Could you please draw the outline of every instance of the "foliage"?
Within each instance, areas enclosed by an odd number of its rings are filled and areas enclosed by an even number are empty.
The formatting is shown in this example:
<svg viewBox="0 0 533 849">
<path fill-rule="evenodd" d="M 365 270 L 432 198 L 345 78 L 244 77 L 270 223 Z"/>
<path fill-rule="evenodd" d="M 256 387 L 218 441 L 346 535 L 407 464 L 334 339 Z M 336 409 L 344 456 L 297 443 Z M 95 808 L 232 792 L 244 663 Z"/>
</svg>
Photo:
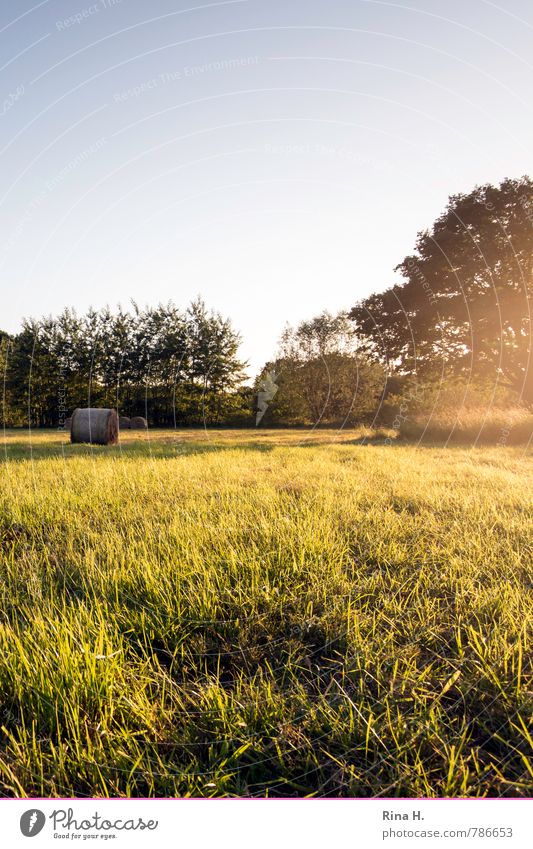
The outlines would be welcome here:
<svg viewBox="0 0 533 849">
<path fill-rule="evenodd" d="M 465 436 L 464 425 L 468 420 L 468 428 L 473 440 L 476 434 L 484 433 L 483 442 L 497 443 L 506 429 L 521 422 L 520 429 L 513 434 L 514 441 L 525 442 L 533 430 L 532 413 L 517 405 L 514 393 L 500 383 L 495 386 L 490 379 L 473 381 L 460 375 L 452 375 L 442 380 L 430 380 L 427 374 L 424 379 L 416 375 L 400 375 L 388 380 L 386 398 L 380 409 L 379 421 L 382 425 L 396 427 L 402 436 L 420 435 L 424 430 L 429 435 L 453 439 Z M 491 438 L 487 439 L 490 430 Z"/>
<path fill-rule="evenodd" d="M 533 183 L 527 176 L 517 180 L 506 179 L 499 186 L 483 185 L 466 194 L 452 195 L 444 212 L 429 230 L 419 234 L 414 252 L 397 267 L 406 281 L 366 299 L 350 312 L 356 331 L 368 348 L 402 373 L 417 374 L 421 377 L 460 374 L 478 380 L 491 379 L 494 385 L 500 383 L 514 390 L 515 399 L 533 405 L 533 367 L 531 363 L 531 300 L 533 293 Z"/>
<path fill-rule="evenodd" d="M 385 380 L 383 368 L 360 350 L 351 324 L 344 312 L 334 316 L 325 312 L 311 320 L 303 322 L 295 328 L 287 327 L 281 337 L 279 355 L 274 362 L 266 364 L 260 376 L 260 381 L 268 374 L 275 375 L 279 388 L 265 417 L 265 423 L 350 426 L 370 419 L 377 411 Z"/>
<path fill-rule="evenodd" d="M 24 321 L 21 332 L 12 339 L 5 374 L 6 406 L 3 418 L 14 425 L 30 422 L 33 426 L 59 426 L 66 415 L 78 406 L 99 406 L 118 407 L 123 415 L 144 415 L 154 425 L 216 423 L 242 410 L 242 399 L 237 391 L 244 379 L 243 366 L 238 357 L 240 338 L 227 319 L 208 310 L 199 298 L 184 313 L 171 303 L 142 309 L 134 302 L 132 311 L 90 310 L 82 317 L 67 308 L 59 317 Z"/>
</svg>

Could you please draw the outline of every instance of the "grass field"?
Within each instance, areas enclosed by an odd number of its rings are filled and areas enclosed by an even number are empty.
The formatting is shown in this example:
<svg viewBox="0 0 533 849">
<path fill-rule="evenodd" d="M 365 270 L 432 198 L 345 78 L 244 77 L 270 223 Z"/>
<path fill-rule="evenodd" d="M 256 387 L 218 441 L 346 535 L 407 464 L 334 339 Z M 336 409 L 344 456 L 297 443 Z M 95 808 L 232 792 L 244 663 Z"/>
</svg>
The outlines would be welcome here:
<svg viewBox="0 0 533 849">
<path fill-rule="evenodd" d="M 523 448 L 417 448 L 407 445 L 357 444 L 356 434 L 281 432 L 159 432 L 127 435 L 119 448 L 70 446 L 65 435 L 7 431 L 0 473 L 0 791 L 5 795 L 101 796 L 112 795 L 531 796 L 533 792 L 532 723 L 532 465 Z"/>
</svg>

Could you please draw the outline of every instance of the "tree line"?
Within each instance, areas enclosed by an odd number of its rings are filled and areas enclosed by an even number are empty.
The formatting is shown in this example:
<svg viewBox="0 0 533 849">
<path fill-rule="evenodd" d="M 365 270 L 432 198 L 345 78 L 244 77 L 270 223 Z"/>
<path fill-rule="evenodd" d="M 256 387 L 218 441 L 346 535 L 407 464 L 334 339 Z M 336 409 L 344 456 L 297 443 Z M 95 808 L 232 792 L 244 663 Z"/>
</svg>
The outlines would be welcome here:
<svg viewBox="0 0 533 849">
<path fill-rule="evenodd" d="M 278 389 L 262 420 L 283 423 L 317 422 L 338 425 L 359 422 L 397 426 L 407 409 L 412 418 L 419 414 L 428 416 L 439 406 L 447 410 L 505 408 L 515 405 L 533 409 L 533 355 L 531 314 L 533 306 L 533 183 L 527 175 L 518 179 L 505 179 L 499 186 L 479 185 L 468 193 L 451 196 L 446 207 L 430 229 L 419 232 L 414 249 L 395 269 L 402 279 L 391 286 L 358 302 L 351 310 L 334 317 L 326 313 L 283 334 L 277 359 L 266 365 L 258 383 L 259 390 L 276 375 Z"/>
<path fill-rule="evenodd" d="M 246 383 L 246 364 L 238 357 L 241 338 L 230 320 L 211 310 L 199 298 L 183 311 L 172 303 L 145 308 L 89 310 L 83 317 L 68 308 L 59 317 L 24 321 L 20 333 L 13 336 L 0 332 L 0 367 L 3 378 L 3 420 L 6 425 L 58 426 L 63 406 L 68 413 L 78 406 L 114 406 L 124 415 L 144 415 L 156 426 L 234 425 L 351 426 L 357 423 L 391 424 L 407 401 L 412 409 L 431 408 L 440 393 L 457 402 L 468 395 L 484 403 L 515 403 L 533 409 L 533 383 L 531 310 L 533 290 L 533 183 L 528 176 L 475 187 L 470 193 L 451 196 L 444 211 L 430 228 L 419 233 L 414 249 L 395 269 L 401 279 L 390 287 L 358 302 L 351 310 L 335 315 L 326 312 L 283 331 L 276 355 L 266 364 L 251 386 Z"/>
<path fill-rule="evenodd" d="M 126 416 L 143 415 L 155 426 L 202 424 L 203 420 L 217 423 L 228 421 L 242 413 L 243 399 L 239 389 L 243 382 L 245 365 L 238 357 L 240 338 L 229 320 L 207 308 L 199 298 L 184 311 L 172 304 L 141 308 L 134 303 L 130 312 L 121 308 L 114 312 L 107 307 L 99 311 L 91 309 L 83 316 L 68 308 L 61 315 L 40 320 L 25 320 L 20 333 L 12 337 L 3 334 L 0 365 L 4 379 L 4 419 L 8 425 L 32 424 L 37 427 L 57 427 L 63 417 L 77 407 L 115 407 Z"/>
</svg>

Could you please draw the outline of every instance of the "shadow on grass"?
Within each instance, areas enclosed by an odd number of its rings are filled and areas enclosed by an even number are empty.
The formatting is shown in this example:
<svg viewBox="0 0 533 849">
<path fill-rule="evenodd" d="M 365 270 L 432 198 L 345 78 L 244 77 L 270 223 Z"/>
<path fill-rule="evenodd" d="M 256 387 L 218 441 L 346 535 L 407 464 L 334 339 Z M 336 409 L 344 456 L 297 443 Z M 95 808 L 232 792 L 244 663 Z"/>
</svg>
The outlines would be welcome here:
<svg viewBox="0 0 533 849">
<path fill-rule="evenodd" d="M 38 430 L 27 436 L 11 431 L 4 440 L 0 437 L 0 463 L 62 459 L 68 461 L 79 458 L 137 460 L 166 460 L 184 456 L 194 456 L 223 451 L 228 452 L 246 451 L 266 454 L 283 447 L 303 449 L 340 446 L 361 447 L 413 448 L 426 450 L 490 448 L 500 444 L 493 439 L 483 439 L 470 433 L 454 433 L 451 440 L 448 434 L 426 433 L 420 442 L 420 434 L 393 438 L 378 430 L 373 434 L 350 437 L 349 432 L 329 431 L 310 431 L 299 433 L 281 430 L 277 433 L 254 432 L 250 439 L 250 431 L 242 431 L 242 437 L 233 430 L 230 435 L 221 431 L 213 432 L 211 436 L 208 431 L 150 431 L 139 438 L 132 438 L 128 435 L 116 446 L 101 446 L 85 444 L 71 444 L 65 434 Z M 528 439 L 510 440 L 509 447 L 526 447 Z"/>
<path fill-rule="evenodd" d="M 194 442 L 168 442 L 163 443 L 147 439 L 139 442 L 126 442 L 111 446 L 104 446 L 84 444 L 73 444 L 59 440 L 51 442 L 31 444 L 29 440 L 12 440 L 2 445 L 0 441 L 0 462 L 43 461 L 41 460 L 61 459 L 68 461 L 80 458 L 105 459 L 111 458 L 129 460 L 143 459 L 148 460 L 159 460 L 174 459 L 181 456 L 192 456 L 223 451 L 246 451 L 264 453 L 270 453 L 279 445 L 249 442 L 227 443 L 206 440 L 204 445 Z"/>
</svg>

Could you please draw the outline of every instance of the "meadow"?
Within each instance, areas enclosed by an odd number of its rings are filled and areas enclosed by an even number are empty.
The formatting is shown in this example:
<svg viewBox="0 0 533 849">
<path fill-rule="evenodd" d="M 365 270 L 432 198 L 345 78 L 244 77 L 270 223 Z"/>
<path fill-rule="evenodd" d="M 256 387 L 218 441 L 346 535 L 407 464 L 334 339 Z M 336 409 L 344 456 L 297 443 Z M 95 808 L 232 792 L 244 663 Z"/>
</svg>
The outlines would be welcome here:
<svg viewBox="0 0 533 849">
<path fill-rule="evenodd" d="M 118 447 L 71 446 L 65 434 L 11 430 L 3 434 L 0 481 L 0 793 L 9 796 L 485 796 L 532 796 L 532 463 L 525 447 L 428 447 L 363 440 L 364 433 L 276 431 L 160 431 L 126 434 Z"/>
</svg>

